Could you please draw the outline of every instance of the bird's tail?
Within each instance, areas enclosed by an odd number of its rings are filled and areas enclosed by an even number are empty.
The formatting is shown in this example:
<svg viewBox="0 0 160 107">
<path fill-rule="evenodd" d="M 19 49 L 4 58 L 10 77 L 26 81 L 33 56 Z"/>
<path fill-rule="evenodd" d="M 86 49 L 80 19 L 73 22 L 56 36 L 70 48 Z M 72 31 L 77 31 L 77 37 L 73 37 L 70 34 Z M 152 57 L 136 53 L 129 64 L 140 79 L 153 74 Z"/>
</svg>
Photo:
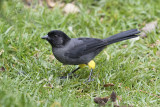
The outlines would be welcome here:
<svg viewBox="0 0 160 107">
<path fill-rule="evenodd" d="M 103 39 L 107 44 L 105 45 L 107 45 L 121 41 L 133 38 L 140 36 L 135 34 L 139 34 L 141 32 L 136 29 L 132 29 L 132 30 L 125 31 L 114 35 L 105 39 Z"/>
</svg>

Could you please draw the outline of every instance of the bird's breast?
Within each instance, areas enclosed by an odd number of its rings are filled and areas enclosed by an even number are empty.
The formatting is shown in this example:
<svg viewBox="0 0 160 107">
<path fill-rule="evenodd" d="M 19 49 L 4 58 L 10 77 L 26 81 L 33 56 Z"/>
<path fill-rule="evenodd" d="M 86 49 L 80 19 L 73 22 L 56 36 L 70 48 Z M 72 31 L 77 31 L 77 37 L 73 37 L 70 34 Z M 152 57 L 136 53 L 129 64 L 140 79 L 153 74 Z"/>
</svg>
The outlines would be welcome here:
<svg viewBox="0 0 160 107">
<path fill-rule="evenodd" d="M 56 49 L 52 49 L 54 55 L 56 59 L 65 65 L 74 65 L 85 64 L 89 62 L 92 58 L 90 58 L 90 55 L 84 55 L 83 57 L 77 58 L 72 58 L 65 56 L 65 54 L 66 50 L 59 48 L 54 48 Z"/>
<path fill-rule="evenodd" d="M 64 49 L 58 48 L 52 48 L 52 51 L 54 55 L 57 60 L 64 64 L 65 62 L 66 64 L 66 59 L 64 55 L 65 51 Z"/>
</svg>

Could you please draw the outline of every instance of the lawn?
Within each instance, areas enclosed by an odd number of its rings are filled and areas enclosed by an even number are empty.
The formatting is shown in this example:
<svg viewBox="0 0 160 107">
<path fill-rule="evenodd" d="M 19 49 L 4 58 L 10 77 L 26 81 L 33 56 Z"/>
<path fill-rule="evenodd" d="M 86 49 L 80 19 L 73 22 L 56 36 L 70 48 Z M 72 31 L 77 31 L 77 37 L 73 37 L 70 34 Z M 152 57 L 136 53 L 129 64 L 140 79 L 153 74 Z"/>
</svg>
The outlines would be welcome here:
<svg viewBox="0 0 160 107">
<path fill-rule="evenodd" d="M 146 38 L 141 38 L 138 40 L 129 40 L 113 44 L 104 49 L 94 60 L 96 63 L 96 67 L 93 74 L 94 81 L 89 83 L 84 82 L 89 78 L 90 69 L 86 67 L 76 72 L 77 78 L 61 80 L 59 77 L 65 75 L 77 67 L 78 66 L 64 65 L 57 61 L 52 54 L 51 47 L 48 42 L 41 39 L 41 37 L 45 35 L 50 31 L 56 29 L 64 31 L 68 35 L 73 38 L 83 37 L 106 38 L 119 32 L 136 28 L 141 29 L 148 23 L 154 21 L 160 22 L 160 0 L 82 0 L 75 0 L 74 4 L 79 7 L 80 11 L 79 13 L 74 13 L 68 14 L 64 13 L 63 8 L 58 6 L 52 8 L 48 8 L 47 5 L 42 6 L 34 5 L 30 7 L 26 6 L 21 0 L 5 0 L 4 2 L 0 2 L 0 57 L 0 107 L 34 107 L 38 106 L 51 107 L 80 107 L 78 106 L 90 107 L 99 106 L 94 101 L 94 97 L 104 97 L 109 96 L 114 91 L 117 95 L 117 101 L 121 107 L 127 105 L 136 107 L 156 107 L 160 106 L 160 35 L 159 37 L 160 31 L 159 27 L 148 33 Z M 104 87 L 105 84 L 109 84 L 111 83 L 115 85 L 113 86 Z M 74 0 L 67 0 L 63 3 L 66 4 Z M 107 102 L 106 106 L 110 106 L 111 102 Z"/>
</svg>

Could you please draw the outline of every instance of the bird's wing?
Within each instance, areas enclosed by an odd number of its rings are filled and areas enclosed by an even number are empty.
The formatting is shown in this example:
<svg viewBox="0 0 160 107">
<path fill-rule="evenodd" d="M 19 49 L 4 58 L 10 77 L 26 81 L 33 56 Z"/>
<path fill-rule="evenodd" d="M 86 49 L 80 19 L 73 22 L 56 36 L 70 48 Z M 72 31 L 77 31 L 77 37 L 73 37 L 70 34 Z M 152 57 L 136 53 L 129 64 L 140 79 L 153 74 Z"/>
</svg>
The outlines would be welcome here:
<svg viewBox="0 0 160 107">
<path fill-rule="evenodd" d="M 100 39 L 92 38 L 78 38 L 78 40 L 84 41 L 80 44 L 76 45 L 72 48 L 68 50 L 69 51 L 65 53 L 65 56 L 72 58 L 78 58 L 84 55 L 88 54 L 92 52 L 96 52 L 96 50 L 97 50 L 104 47 L 105 46 L 106 46 L 104 42 Z"/>
</svg>

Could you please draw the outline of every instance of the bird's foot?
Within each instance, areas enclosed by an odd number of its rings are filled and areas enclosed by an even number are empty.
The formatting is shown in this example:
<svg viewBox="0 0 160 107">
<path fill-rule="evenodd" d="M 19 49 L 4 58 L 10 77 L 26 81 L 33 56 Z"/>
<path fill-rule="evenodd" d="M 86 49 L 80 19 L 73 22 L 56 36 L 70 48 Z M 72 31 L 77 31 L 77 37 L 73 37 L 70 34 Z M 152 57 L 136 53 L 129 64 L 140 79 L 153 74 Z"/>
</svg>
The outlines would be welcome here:
<svg viewBox="0 0 160 107">
<path fill-rule="evenodd" d="M 77 75 L 75 74 L 69 74 L 71 73 L 67 74 L 67 76 L 61 76 L 60 79 L 68 79 L 66 78 L 71 79 L 73 77 L 77 77 Z"/>
<path fill-rule="evenodd" d="M 67 79 L 67 77 L 70 78 L 72 78 L 72 75 L 71 77 L 65 76 L 61 76 L 60 79 Z"/>
<path fill-rule="evenodd" d="M 62 76 L 62 77 L 60 77 L 60 79 L 67 79 L 68 78 L 71 79 L 73 75 L 74 77 L 77 77 L 77 75 L 75 75 L 74 73 L 75 73 L 77 70 L 80 69 L 80 67 L 77 68 L 71 72 L 67 74 L 67 76 Z M 73 74 L 74 74 L 74 75 Z"/>
<path fill-rule="evenodd" d="M 87 84 L 93 81 L 95 80 L 90 78 L 87 80 L 83 82 Z"/>
<path fill-rule="evenodd" d="M 89 77 L 88 82 L 91 82 L 95 80 L 90 78 Z"/>
<path fill-rule="evenodd" d="M 72 77 L 72 75 L 69 75 L 65 76 L 61 76 L 60 79 L 67 79 L 67 78 L 71 79 Z"/>
<path fill-rule="evenodd" d="M 90 82 L 94 81 L 93 77 L 91 80 L 92 72 L 93 74 L 93 70 L 92 68 L 89 76 L 88 82 Z"/>
</svg>

